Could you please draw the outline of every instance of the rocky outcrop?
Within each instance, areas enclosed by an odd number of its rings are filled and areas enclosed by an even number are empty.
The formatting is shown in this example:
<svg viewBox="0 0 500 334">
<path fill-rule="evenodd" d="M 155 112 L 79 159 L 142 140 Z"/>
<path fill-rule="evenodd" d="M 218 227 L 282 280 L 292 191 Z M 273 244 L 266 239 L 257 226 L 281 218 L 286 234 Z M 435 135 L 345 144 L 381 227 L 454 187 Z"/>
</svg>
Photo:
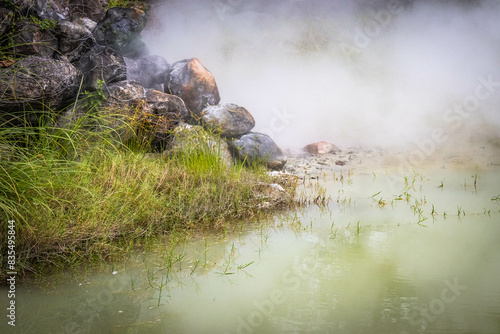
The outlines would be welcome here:
<svg viewBox="0 0 500 334">
<path fill-rule="evenodd" d="M 202 112 L 201 123 L 207 128 L 225 137 L 237 137 L 249 132 L 254 128 L 255 124 L 253 116 L 244 108 L 232 103 L 206 107 Z"/>
<path fill-rule="evenodd" d="M 264 134 L 258 133 L 248 133 L 237 139 L 234 139 L 229 142 L 231 146 L 233 154 L 239 159 L 247 163 L 247 164 L 262 163 L 266 165 L 269 169 L 279 170 L 283 168 L 287 161 L 287 160 L 282 151 L 270 137 Z"/>
<path fill-rule="evenodd" d="M 139 82 L 144 88 L 151 88 L 162 91 L 169 67 L 168 63 L 162 56 L 153 55 L 141 57 L 135 60 L 130 58 L 124 58 L 127 68 L 127 80 L 131 80 Z"/>
<path fill-rule="evenodd" d="M 80 60 L 75 63 L 76 66 L 84 76 L 82 87 L 83 90 L 94 91 L 98 88 L 100 80 L 107 85 L 121 81 L 126 80 L 126 66 L 122 56 L 121 56 L 112 49 L 102 45 L 96 45 L 83 55 L 82 55 Z"/>
<path fill-rule="evenodd" d="M 220 102 L 220 98 L 218 88 L 214 78 L 211 72 L 207 70 L 197 58 L 192 58 L 179 61 L 170 66 L 165 83 L 165 92 L 181 97 L 184 101 L 191 114 L 190 118 L 187 123 L 196 123 L 201 117 L 201 111 L 209 105 L 215 105 Z"/>
<path fill-rule="evenodd" d="M 304 147 L 303 150 L 304 151 L 311 154 L 326 154 L 330 153 L 335 154 L 340 152 L 340 150 L 338 147 L 331 143 L 323 141 L 319 142 L 318 142 L 310 144 Z"/>
<path fill-rule="evenodd" d="M 38 111 L 49 111 L 58 116 L 51 124 L 57 127 L 67 128 L 77 125 L 94 129 L 96 122 L 101 122 L 116 133 L 121 141 L 139 140 L 141 145 L 151 145 L 158 148 L 165 148 L 172 142 L 173 150 L 186 149 L 192 139 L 198 137 L 197 150 L 201 147 L 222 155 L 227 164 L 231 164 L 231 157 L 250 163 L 263 163 L 273 169 L 280 169 L 287 162 L 282 152 L 269 136 L 250 132 L 255 126 L 254 117 L 243 107 L 232 103 L 220 104 L 220 95 L 214 76 L 197 58 L 184 59 L 170 65 L 162 56 L 149 56 L 140 34 L 146 23 L 146 14 L 139 9 L 125 8 L 111 8 L 104 14 L 103 7 L 107 5 L 107 1 L 95 0 L 84 2 L 69 0 L 56 0 L 49 2 L 45 0 L 14 0 L 2 3 L 0 10 L 0 34 L 13 33 L 8 39 L 16 44 L 11 52 L 13 56 L 0 60 L 0 113 L 15 124 L 15 117 L 9 113 L 16 111 L 27 111 L 37 122 Z M 97 23 L 86 17 L 75 17 L 74 13 L 85 13 L 95 9 Z M 186 131 L 190 133 L 188 141 L 182 139 Z M 23 60 L 18 58 L 24 55 L 31 55 Z"/>
<path fill-rule="evenodd" d="M 106 45 L 114 49 L 122 56 L 130 58 L 137 58 L 147 54 L 147 50 L 146 46 L 142 40 L 140 33 L 145 28 L 147 17 L 144 11 L 133 8 L 119 8 L 115 7 L 108 10 L 105 17 L 99 22 L 93 32 L 95 38 L 98 44 Z"/>
<path fill-rule="evenodd" d="M 23 60 L 8 68 L 0 70 L 0 109 L 4 112 L 12 111 L 33 110 L 59 110 L 67 106 L 75 99 L 80 82 L 81 75 L 75 67 L 67 61 L 59 60 L 55 60 L 47 57 L 31 56 Z"/>
</svg>

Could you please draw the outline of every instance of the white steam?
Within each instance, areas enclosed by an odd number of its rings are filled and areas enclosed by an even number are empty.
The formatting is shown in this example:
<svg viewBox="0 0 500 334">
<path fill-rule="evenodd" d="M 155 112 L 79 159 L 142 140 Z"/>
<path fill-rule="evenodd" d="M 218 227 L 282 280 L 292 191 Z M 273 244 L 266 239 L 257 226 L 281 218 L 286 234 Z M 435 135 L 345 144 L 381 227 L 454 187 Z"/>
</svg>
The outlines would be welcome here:
<svg viewBox="0 0 500 334">
<path fill-rule="evenodd" d="M 263 2 L 249 0 L 165 1 L 154 8 L 149 25 L 142 34 L 152 54 L 162 55 L 171 63 L 181 59 L 197 57 L 215 76 L 223 103 L 232 102 L 247 108 L 256 120 L 255 130 L 270 134 L 281 147 L 299 147 L 315 141 L 326 140 L 338 145 L 395 146 L 434 141 L 436 145 L 459 146 L 499 143 L 500 133 L 500 13 L 500 5 L 495 1 L 379 1 L 376 6 L 373 1 L 317 1 L 287 0 Z"/>
</svg>

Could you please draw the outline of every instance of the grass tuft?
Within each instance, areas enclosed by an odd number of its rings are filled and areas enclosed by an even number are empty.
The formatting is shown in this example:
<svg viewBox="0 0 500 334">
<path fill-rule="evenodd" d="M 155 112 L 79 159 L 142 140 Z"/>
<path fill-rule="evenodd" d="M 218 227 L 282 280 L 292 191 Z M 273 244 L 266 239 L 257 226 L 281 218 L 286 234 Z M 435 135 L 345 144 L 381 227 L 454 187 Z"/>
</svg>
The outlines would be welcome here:
<svg viewBox="0 0 500 334">
<path fill-rule="evenodd" d="M 256 189 L 264 182 L 274 182 L 265 169 L 256 167 L 251 169 L 238 165 L 228 166 L 221 156 L 210 150 L 190 150 L 167 156 L 153 157 L 140 145 L 129 144 L 133 149 L 117 140 L 116 130 L 106 127 L 107 122 L 94 115 L 89 115 L 62 130 L 54 126 L 56 120 L 48 118 L 42 121 L 35 127 L 26 125 L 14 127 L 9 123 L 0 124 L 0 243 L 0 261 L 6 261 L 7 220 L 14 220 L 16 231 L 16 253 L 17 271 L 21 273 L 37 273 L 76 266 L 82 263 L 107 260 L 156 241 L 160 236 L 179 231 L 222 229 L 232 222 L 256 216 L 267 206 L 261 205 L 266 199 Z M 295 184 L 282 184 L 294 193 Z M 293 195 L 287 203 L 281 202 L 285 206 L 292 204 Z"/>
</svg>

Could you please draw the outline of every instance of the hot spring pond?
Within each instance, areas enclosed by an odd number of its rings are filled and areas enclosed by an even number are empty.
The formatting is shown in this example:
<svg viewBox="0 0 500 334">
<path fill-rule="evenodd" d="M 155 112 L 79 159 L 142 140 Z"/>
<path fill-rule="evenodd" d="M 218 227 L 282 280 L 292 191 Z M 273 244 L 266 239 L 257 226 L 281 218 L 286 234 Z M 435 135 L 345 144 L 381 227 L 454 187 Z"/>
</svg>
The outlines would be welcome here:
<svg viewBox="0 0 500 334">
<path fill-rule="evenodd" d="M 179 243 L 174 249 L 167 248 L 148 254 L 140 254 L 123 263 L 115 263 L 102 272 L 43 279 L 37 283 L 20 282 L 17 288 L 17 331 L 28 333 L 408 333 L 500 333 L 500 167 L 491 165 L 481 169 L 423 169 L 405 177 L 389 171 L 351 173 L 346 167 L 303 182 L 303 191 L 320 193 L 317 203 L 271 221 L 240 225 L 233 231 Z M 2 321 L 0 332 L 5 333 L 6 321 Z"/>
</svg>

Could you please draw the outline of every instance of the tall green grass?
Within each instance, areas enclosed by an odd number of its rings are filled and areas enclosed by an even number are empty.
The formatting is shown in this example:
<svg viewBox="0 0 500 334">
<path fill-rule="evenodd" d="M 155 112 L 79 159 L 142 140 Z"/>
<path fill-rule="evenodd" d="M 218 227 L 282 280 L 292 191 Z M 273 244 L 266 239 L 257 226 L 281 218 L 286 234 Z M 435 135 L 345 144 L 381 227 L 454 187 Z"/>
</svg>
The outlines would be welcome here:
<svg viewBox="0 0 500 334">
<path fill-rule="evenodd" d="M 218 229 L 235 220 L 247 218 L 259 214 L 262 198 L 256 191 L 256 183 L 272 181 L 265 170 L 257 168 L 249 169 L 239 165 L 228 166 L 216 152 L 201 149 L 181 151 L 168 157 L 159 155 L 152 159 L 143 144 L 135 145 L 129 140 L 126 145 L 117 139 L 117 130 L 106 127 L 109 122 L 91 113 L 64 129 L 54 127 L 55 120 L 48 116 L 42 116 L 37 126 L 12 126 L 9 121 L 0 125 L 0 232 L 1 240 L 0 261 L 5 264 L 7 252 L 7 220 L 15 220 L 16 236 L 17 270 L 23 273 L 31 272 L 38 273 L 57 268 L 65 268 L 89 261 L 100 261 L 125 254 L 129 251 L 174 231 Z M 143 139 L 137 137 L 137 142 L 144 143 Z"/>
</svg>

